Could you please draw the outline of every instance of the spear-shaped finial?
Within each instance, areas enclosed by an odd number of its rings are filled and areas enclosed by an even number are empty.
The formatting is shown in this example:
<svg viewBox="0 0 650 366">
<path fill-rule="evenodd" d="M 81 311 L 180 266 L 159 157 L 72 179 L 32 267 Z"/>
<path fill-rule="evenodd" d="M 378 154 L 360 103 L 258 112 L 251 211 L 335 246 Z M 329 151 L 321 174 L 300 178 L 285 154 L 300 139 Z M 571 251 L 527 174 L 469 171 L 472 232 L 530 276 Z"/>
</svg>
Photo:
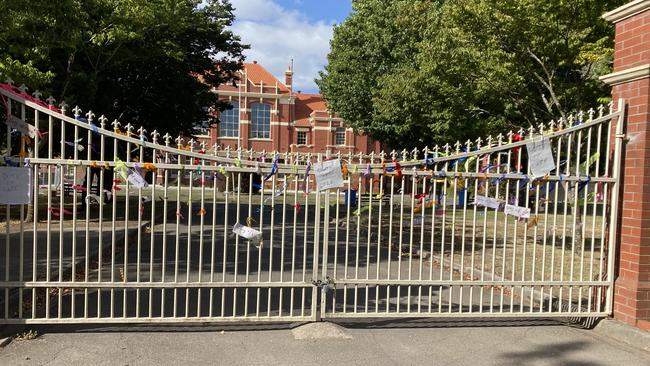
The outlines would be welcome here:
<svg viewBox="0 0 650 366">
<path fill-rule="evenodd" d="M 38 90 L 37 90 L 31 95 L 38 101 L 42 100 L 40 99 L 42 95 L 42 94 L 43 93 Z"/>
<path fill-rule="evenodd" d="M 19 90 L 22 94 L 26 94 L 28 89 L 25 84 L 21 84 L 18 88 Z"/>
<path fill-rule="evenodd" d="M 101 115 L 98 119 L 100 122 L 100 127 L 103 129 L 105 129 L 106 123 L 108 120 L 109 119 L 104 116 L 106 115 Z"/>
<path fill-rule="evenodd" d="M 163 140 L 165 141 L 165 146 L 169 146 L 170 141 L 171 143 L 172 137 L 172 136 L 167 133 L 163 136 Z"/>
<path fill-rule="evenodd" d="M 56 99 L 52 96 L 50 96 L 45 100 L 46 102 L 49 106 L 53 106 L 56 101 Z"/>
<path fill-rule="evenodd" d="M 61 114 L 65 115 L 66 111 L 67 111 L 68 105 L 65 101 L 62 101 L 59 105 L 59 106 L 61 110 Z"/>
<path fill-rule="evenodd" d="M 119 131 L 119 129 L 121 125 L 121 124 L 116 118 L 111 124 L 113 127 L 114 131 Z"/>
<path fill-rule="evenodd" d="M 87 116 L 89 124 L 90 123 L 92 122 L 94 117 L 95 117 L 95 115 L 90 109 L 85 115 Z"/>
<path fill-rule="evenodd" d="M 126 135 L 130 137 L 132 134 L 133 129 L 134 131 L 134 127 L 130 122 L 126 124 L 125 127 L 127 133 L 128 134 Z"/>
<path fill-rule="evenodd" d="M 74 106 L 76 107 L 72 110 L 74 114 L 75 118 L 77 118 L 81 115 L 82 111 L 79 107 L 80 106 Z"/>
<path fill-rule="evenodd" d="M 157 144 L 158 142 L 158 138 L 160 135 L 157 130 L 154 129 L 151 133 L 152 140 L 154 144 Z"/>
</svg>

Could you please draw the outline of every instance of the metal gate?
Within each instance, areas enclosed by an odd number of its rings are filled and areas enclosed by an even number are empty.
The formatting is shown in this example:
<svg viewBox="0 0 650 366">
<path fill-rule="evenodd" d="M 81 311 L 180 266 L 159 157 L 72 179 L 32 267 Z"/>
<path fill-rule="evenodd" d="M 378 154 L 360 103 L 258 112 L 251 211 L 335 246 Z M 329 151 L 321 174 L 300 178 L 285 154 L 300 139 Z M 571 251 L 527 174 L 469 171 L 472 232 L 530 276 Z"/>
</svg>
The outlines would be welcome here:
<svg viewBox="0 0 650 366">
<path fill-rule="evenodd" d="M 8 113 L 6 166 L 28 167 L 31 183 L 29 205 L 5 205 L 5 236 L 0 245 L 0 323 L 298 321 L 337 317 L 482 316 L 604 316 L 611 313 L 615 236 L 616 208 L 622 136 L 623 101 L 617 111 L 603 107 L 523 131 L 429 149 L 365 155 L 317 155 L 224 150 L 188 139 L 143 130 L 75 109 L 73 117 L 14 86 L 3 83 L 0 89 Z M 318 192 L 314 168 L 328 159 L 339 159 L 344 186 Z M 534 177 L 535 167 L 551 148 L 550 174 Z M 539 149 L 541 158 L 532 156 L 531 149 Z"/>
</svg>

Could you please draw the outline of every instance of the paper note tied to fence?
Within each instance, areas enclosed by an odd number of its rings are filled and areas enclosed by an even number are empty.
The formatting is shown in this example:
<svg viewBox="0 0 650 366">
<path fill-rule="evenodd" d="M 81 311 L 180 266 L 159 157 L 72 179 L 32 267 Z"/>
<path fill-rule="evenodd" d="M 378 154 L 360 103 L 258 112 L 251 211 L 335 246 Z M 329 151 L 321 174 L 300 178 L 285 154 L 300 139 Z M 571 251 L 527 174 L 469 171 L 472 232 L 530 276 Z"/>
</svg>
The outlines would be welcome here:
<svg viewBox="0 0 650 366">
<path fill-rule="evenodd" d="M 531 173 L 534 177 L 542 177 L 549 173 L 551 170 L 555 169 L 555 163 L 552 152 L 550 140 L 547 137 L 541 140 L 531 141 L 526 144 L 527 151 L 528 153 L 529 165 Z"/>
<path fill-rule="evenodd" d="M 232 232 L 246 239 L 254 241 L 259 240 L 262 238 L 262 233 L 259 231 L 252 228 L 251 227 L 242 225 L 243 224 L 236 223 L 233 227 Z"/>
<path fill-rule="evenodd" d="M 31 175 L 31 169 L 26 167 L 0 167 L 0 204 L 29 204 L 31 201 L 32 182 Z"/>
<path fill-rule="evenodd" d="M 516 216 L 514 217 L 528 219 L 530 216 L 530 212 L 531 212 L 530 208 L 521 207 L 519 206 L 506 204 L 505 206 L 504 213 L 507 215 Z"/>
<path fill-rule="evenodd" d="M 332 188 L 339 188 L 344 186 L 340 160 L 338 159 L 334 159 L 314 164 L 313 168 L 317 184 L 318 191 L 326 190 Z"/>
<path fill-rule="evenodd" d="M 475 198 L 475 204 L 478 206 L 482 206 L 494 209 L 499 209 L 500 205 L 499 201 L 497 199 L 478 195 Z"/>
<path fill-rule="evenodd" d="M 149 185 L 148 184 L 144 178 L 144 177 L 134 170 L 130 170 L 127 180 L 136 187 L 139 188 L 145 188 Z"/>
<path fill-rule="evenodd" d="M 6 123 L 9 127 L 18 131 L 23 135 L 33 138 L 37 135 L 37 129 L 30 124 L 22 120 L 15 116 L 11 115 L 6 117 Z"/>
</svg>

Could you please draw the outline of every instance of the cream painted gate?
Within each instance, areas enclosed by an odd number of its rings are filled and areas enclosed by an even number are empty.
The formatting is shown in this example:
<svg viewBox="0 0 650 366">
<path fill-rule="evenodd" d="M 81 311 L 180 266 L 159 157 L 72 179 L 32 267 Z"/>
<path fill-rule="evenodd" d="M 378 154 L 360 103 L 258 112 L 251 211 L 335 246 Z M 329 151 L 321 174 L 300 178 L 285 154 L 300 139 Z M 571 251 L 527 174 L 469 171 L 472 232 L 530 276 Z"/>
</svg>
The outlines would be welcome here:
<svg viewBox="0 0 650 366">
<path fill-rule="evenodd" d="M 365 155 L 317 155 L 224 150 L 186 139 L 138 129 L 73 109 L 73 117 L 9 84 L 1 84 L 0 93 L 9 112 L 6 164 L 16 171 L 25 166 L 30 173 L 30 204 L 4 205 L 4 240 L 0 240 L 0 323 L 298 321 L 340 317 L 459 317 L 604 316 L 611 313 L 615 234 L 609 225 L 616 222 L 623 111 L 603 107 L 533 128 L 463 144 L 429 149 Z M 318 192 L 313 168 L 327 159 L 340 159 L 344 187 Z M 546 159 L 548 173 L 535 177 L 535 167 Z"/>
</svg>

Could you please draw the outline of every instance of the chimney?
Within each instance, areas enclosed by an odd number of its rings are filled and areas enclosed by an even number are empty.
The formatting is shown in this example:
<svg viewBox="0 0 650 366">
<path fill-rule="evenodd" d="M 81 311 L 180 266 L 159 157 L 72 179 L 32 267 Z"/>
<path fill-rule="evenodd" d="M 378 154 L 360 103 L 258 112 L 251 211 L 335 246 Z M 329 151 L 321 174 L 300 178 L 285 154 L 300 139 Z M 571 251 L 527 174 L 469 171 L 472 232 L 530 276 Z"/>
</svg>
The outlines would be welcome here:
<svg viewBox="0 0 650 366">
<path fill-rule="evenodd" d="M 258 63 L 256 59 L 255 61 L 254 59 L 253 64 L 257 64 Z"/>
<path fill-rule="evenodd" d="M 285 72 L 285 84 L 289 89 L 293 89 L 292 88 L 293 71 L 291 65 L 289 65 L 289 67 Z"/>
</svg>

